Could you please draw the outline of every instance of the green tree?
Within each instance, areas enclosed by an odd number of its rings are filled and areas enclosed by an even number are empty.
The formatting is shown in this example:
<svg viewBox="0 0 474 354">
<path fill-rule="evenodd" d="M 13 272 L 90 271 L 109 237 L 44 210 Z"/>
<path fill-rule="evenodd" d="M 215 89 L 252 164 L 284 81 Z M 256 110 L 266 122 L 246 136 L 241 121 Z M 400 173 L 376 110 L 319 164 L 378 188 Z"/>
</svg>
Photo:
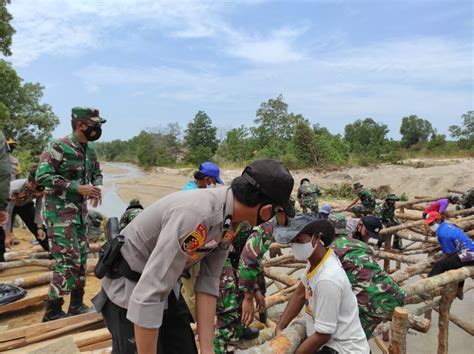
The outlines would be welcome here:
<svg viewBox="0 0 474 354">
<path fill-rule="evenodd" d="M 199 111 L 196 115 L 193 121 L 189 122 L 185 134 L 186 134 L 184 139 L 185 143 L 189 150 L 187 157 L 187 160 L 195 164 L 199 164 L 205 161 L 212 159 L 218 147 L 218 141 L 216 137 L 217 128 L 212 125 L 212 121 L 208 115 L 203 111 Z"/>
<path fill-rule="evenodd" d="M 19 149 L 28 149 L 34 154 L 39 154 L 43 149 L 47 142 L 51 137 L 51 133 L 59 123 L 58 117 L 54 114 L 50 105 L 41 103 L 44 88 L 38 83 L 26 83 L 22 84 L 22 80 L 17 74 L 10 64 L 3 60 L 0 60 L 0 100 L 8 109 L 11 114 L 0 118 L 0 125 L 6 137 L 12 137 L 17 141 Z"/>
<path fill-rule="evenodd" d="M 427 120 L 420 118 L 415 115 L 412 115 L 408 117 L 403 117 L 402 122 L 400 129 L 400 133 L 402 136 L 401 142 L 402 146 L 406 148 L 411 147 L 416 145 L 418 146 L 425 145 L 432 134 L 434 134 L 434 130 L 430 122 Z"/>
<path fill-rule="evenodd" d="M 13 18 L 11 14 L 8 11 L 6 7 L 7 4 L 10 4 L 10 0 L 0 0 L 0 52 L 5 56 L 9 56 L 12 54 L 10 49 L 12 42 L 12 37 L 16 32 L 14 28 L 12 27 L 10 23 Z"/>
<path fill-rule="evenodd" d="M 250 135 L 250 130 L 242 125 L 241 127 L 230 129 L 226 134 L 226 138 L 222 142 L 219 147 L 217 154 L 225 160 L 233 162 L 243 162 L 252 159 L 255 146 L 255 141 Z"/>
<path fill-rule="evenodd" d="M 459 139 L 459 145 L 466 148 L 470 148 L 474 146 L 474 111 L 469 111 L 461 116 L 462 122 L 462 126 L 455 125 L 449 126 L 449 131 L 452 137 Z"/>
<path fill-rule="evenodd" d="M 367 118 L 363 120 L 357 120 L 353 123 L 345 126 L 345 132 L 344 137 L 350 147 L 351 152 L 361 153 L 373 155 L 377 155 L 381 153 L 387 140 L 386 136 L 389 131 L 386 125 L 377 123 L 371 118 Z"/>
<path fill-rule="evenodd" d="M 322 163 L 322 159 L 320 151 L 317 143 L 315 134 L 308 123 L 305 121 L 300 121 L 296 126 L 293 141 L 295 147 L 295 151 L 296 157 L 306 164 L 314 166 L 320 165 Z"/>
</svg>

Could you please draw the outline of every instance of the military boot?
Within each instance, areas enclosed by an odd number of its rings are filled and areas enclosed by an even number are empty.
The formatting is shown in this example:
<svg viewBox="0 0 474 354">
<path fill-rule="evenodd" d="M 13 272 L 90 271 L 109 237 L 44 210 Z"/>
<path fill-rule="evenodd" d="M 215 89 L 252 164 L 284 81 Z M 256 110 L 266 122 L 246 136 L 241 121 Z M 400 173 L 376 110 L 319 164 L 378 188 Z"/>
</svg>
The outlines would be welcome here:
<svg viewBox="0 0 474 354">
<path fill-rule="evenodd" d="M 48 321 L 60 319 L 66 317 L 66 313 L 62 310 L 62 306 L 64 302 L 63 298 L 58 298 L 56 299 L 48 300 L 47 304 L 47 308 L 44 316 L 42 320 L 42 322 L 46 322 Z"/>
<path fill-rule="evenodd" d="M 246 327 L 243 332 L 241 338 L 242 339 L 247 340 L 251 340 L 259 337 L 259 331 L 257 328 L 247 327 Z"/>
<path fill-rule="evenodd" d="M 72 289 L 71 294 L 70 303 L 67 315 L 72 316 L 90 312 L 93 310 L 87 306 L 83 303 L 84 289 L 82 288 L 80 289 Z"/>
</svg>

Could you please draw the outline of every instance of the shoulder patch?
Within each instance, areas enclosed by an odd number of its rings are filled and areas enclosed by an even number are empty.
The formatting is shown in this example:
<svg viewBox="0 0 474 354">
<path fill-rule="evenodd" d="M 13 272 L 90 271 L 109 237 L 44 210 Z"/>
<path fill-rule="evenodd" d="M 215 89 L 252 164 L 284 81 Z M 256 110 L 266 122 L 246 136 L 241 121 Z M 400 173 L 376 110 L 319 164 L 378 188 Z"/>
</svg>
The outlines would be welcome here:
<svg viewBox="0 0 474 354">
<path fill-rule="evenodd" d="M 192 231 L 181 239 L 181 247 L 184 252 L 188 253 L 196 250 L 204 244 L 207 236 L 207 231 L 205 227 L 200 223 L 196 228 L 196 229 Z"/>
</svg>

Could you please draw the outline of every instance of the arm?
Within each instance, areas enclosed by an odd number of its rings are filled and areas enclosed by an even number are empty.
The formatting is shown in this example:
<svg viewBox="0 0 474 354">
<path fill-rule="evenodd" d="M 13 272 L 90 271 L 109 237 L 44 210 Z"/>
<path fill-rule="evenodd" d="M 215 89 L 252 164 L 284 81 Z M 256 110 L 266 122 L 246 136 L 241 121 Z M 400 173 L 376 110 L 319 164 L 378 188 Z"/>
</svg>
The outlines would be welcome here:
<svg viewBox="0 0 474 354">
<path fill-rule="evenodd" d="M 157 353 L 157 346 L 159 331 L 159 329 L 151 329 L 142 327 L 134 323 L 135 338 L 137 346 L 137 350 L 139 354 L 153 354 Z"/>
<path fill-rule="evenodd" d="M 300 282 L 297 288 L 289 300 L 287 305 L 276 327 L 275 331 L 277 335 L 284 329 L 288 326 L 291 321 L 297 316 L 303 307 L 305 303 L 305 289 L 304 285 Z"/>
<path fill-rule="evenodd" d="M 298 348 L 295 352 L 295 354 L 303 354 L 316 353 L 322 346 L 328 342 L 332 335 L 328 334 L 324 334 L 318 333 L 317 332 L 312 335 L 306 338 L 303 342 Z"/>
<path fill-rule="evenodd" d="M 357 197 L 351 202 L 351 204 L 346 207 L 343 211 L 349 211 L 349 209 L 355 205 L 359 200 L 361 198 Z"/>
<path fill-rule="evenodd" d="M 214 339 L 214 319 L 216 312 L 216 305 L 217 297 L 204 293 L 200 292 L 196 292 L 196 308 L 198 329 L 198 333 L 200 341 L 201 353 L 206 354 L 210 354 L 214 353 L 213 345 Z"/>
<path fill-rule="evenodd" d="M 93 157 L 92 170 L 91 183 L 95 186 L 99 186 L 103 185 L 103 179 L 102 170 L 101 170 L 99 161 L 97 160 L 97 156 L 95 151 L 93 151 Z"/>
</svg>

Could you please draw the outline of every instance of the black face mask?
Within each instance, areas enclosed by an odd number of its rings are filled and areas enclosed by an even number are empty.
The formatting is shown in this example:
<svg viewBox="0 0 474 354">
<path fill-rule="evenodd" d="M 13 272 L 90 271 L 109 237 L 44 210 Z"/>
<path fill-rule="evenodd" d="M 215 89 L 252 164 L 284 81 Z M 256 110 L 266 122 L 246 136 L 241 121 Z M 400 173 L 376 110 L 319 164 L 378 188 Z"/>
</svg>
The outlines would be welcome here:
<svg viewBox="0 0 474 354">
<path fill-rule="evenodd" d="M 93 126 L 88 126 L 88 127 L 84 132 L 83 130 L 84 135 L 88 141 L 94 141 L 98 140 L 101 136 L 102 132 L 102 129 L 100 125 L 95 125 Z"/>
<path fill-rule="evenodd" d="M 265 220 L 262 219 L 260 213 L 261 210 L 264 205 L 262 204 L 259 208 L 257 212 L 257 222 L 255 226 L 261 225 L 262 224 L 266 222 L 276 215 L 276 211 L 275 213 L 274 208 L 272 205 L 272 210 L 271 215 L 269 219 Z"/>
</svg>

